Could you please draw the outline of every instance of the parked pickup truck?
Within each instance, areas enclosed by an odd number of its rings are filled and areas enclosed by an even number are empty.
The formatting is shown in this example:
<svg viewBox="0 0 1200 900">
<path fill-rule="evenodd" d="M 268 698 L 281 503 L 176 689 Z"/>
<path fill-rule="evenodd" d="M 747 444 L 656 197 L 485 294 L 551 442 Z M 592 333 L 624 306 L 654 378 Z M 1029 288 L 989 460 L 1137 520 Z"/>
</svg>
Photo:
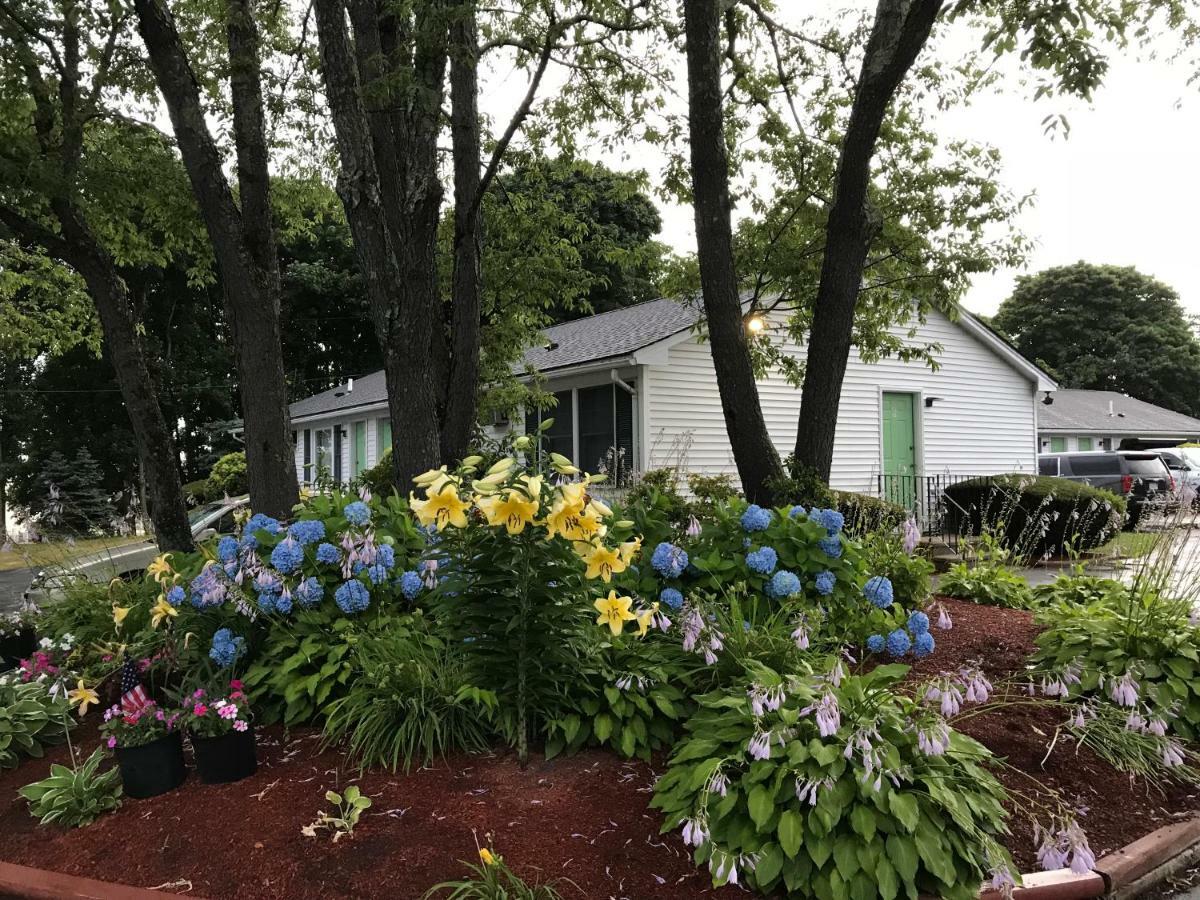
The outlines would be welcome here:
<svg viewBox="0 0 1200 900">
<path fill-rule="evenodd" d="M 1039 454 L 1039 474 L 1066 478 L 1110 491 L 1126 499 L 1128 512 L 1127 527 L 1135 528 L 1145 511 L 1152 506 L 1164 507 L 1173 502 L 1175 483 L 1167 466 L 1155 451 L 1095 451 Z"/>
</svg>

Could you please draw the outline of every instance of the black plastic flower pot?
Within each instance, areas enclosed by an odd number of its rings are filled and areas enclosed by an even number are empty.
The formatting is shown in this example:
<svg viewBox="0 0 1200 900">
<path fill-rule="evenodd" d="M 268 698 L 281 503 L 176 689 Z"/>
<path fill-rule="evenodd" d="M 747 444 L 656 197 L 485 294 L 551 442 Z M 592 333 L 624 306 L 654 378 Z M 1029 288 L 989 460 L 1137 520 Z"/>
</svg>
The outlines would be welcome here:
<svg viewBox="0 0 1200 900">
<path fill-rule="evenodd" d="M 171 791 L 180 785 L 186 777 L 181 734 L 177 731 L 144 745 L 126 748 L 117 747 L 115 751 L 122 779 L 125 795 L 135 799 L 145 799 Z"/>
<path fill-rule="evenodd" d="M 191 740 L 195 755 L 195 765 L 202 782 L 209 784 L 217 784 L 235 782 L 254 774 L 257 770 L 255 729 L 251 725 L 245 732 L 234 731 L 215 737 L 192 736 Z"/>
<path fill-rule="evenodd" d="M 16 667 L 22 659 L 26 659 L 32 656 L 37 647 L 37 636 L 33 629 L 27 628 L 14 634 L 10 634 L 0 637 L 0 671 Z"/>
</svg>

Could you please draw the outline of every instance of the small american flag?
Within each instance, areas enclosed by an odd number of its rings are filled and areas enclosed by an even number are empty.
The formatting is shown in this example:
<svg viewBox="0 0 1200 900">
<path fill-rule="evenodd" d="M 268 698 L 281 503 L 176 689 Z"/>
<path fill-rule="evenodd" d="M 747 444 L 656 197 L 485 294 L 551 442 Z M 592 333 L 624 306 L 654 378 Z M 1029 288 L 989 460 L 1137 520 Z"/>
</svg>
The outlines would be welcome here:
<svg viewBox="0 0 1200 900">
<path fill-rule="evenodd" d="M 121 696 L 120 703 L 123 714 L 127 716 L 135 715 L 152 703 L 140 681 L 136 664 L 126 655 L 121 674 Z"/>
</svg>

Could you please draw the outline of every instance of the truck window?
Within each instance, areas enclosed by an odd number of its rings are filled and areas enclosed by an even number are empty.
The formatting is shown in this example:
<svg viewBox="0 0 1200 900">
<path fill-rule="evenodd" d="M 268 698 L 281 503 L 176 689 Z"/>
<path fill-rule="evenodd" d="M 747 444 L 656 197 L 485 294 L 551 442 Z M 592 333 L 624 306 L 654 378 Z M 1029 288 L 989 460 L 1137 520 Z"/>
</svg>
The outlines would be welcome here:
<svg viewBox="0 0 1200 900">
<path fill-rule="evenodd" d="M 1070 459 L 1071 473 L 1076 476 L 1121 475 L 1121 461 L 1117 455 L 1101 454 L 1074 455 Z"/>
</svg>

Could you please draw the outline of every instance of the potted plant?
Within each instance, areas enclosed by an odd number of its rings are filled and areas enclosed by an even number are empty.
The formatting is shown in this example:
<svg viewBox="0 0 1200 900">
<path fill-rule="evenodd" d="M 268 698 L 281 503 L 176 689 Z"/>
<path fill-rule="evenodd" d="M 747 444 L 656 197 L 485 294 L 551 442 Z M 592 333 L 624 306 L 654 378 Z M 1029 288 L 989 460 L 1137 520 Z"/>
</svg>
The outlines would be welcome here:
<svg viewBox="0 0 1200 900">
<path fill-rule="evenodd" d="M 124 710 L 117 704 L 106 711 L 101 729 L 109 748 L 115 752 L 125 793 L 130 798 L 145 799 L 170 791 L 179 786 L 186 777 L 181 735 L 178 729 L 179 713 L 167 713 L 151 700 L 134 710 Z"/>
<path fill-rule="evenodd" d="M 182 712 L 182 723 L 188 732 L 194 751 L 196 768 L 203 782 L 211 784 L 235 782 L 254 774 L 257 770 L 255 733 L 249 708 L 239 680 L 232 680 L 228 697 L 214 697 L 203 689 L 196 689 L 191 698 L 191 705 Z"/>
<path fill-rule="evenodd" d="M 30 657 L 37 648 L 36 632 L 33 625 L 33 612 L 20 611 L 0 618 L 0 671 L 18 666 L 21 660 Z"/>
</svg>

